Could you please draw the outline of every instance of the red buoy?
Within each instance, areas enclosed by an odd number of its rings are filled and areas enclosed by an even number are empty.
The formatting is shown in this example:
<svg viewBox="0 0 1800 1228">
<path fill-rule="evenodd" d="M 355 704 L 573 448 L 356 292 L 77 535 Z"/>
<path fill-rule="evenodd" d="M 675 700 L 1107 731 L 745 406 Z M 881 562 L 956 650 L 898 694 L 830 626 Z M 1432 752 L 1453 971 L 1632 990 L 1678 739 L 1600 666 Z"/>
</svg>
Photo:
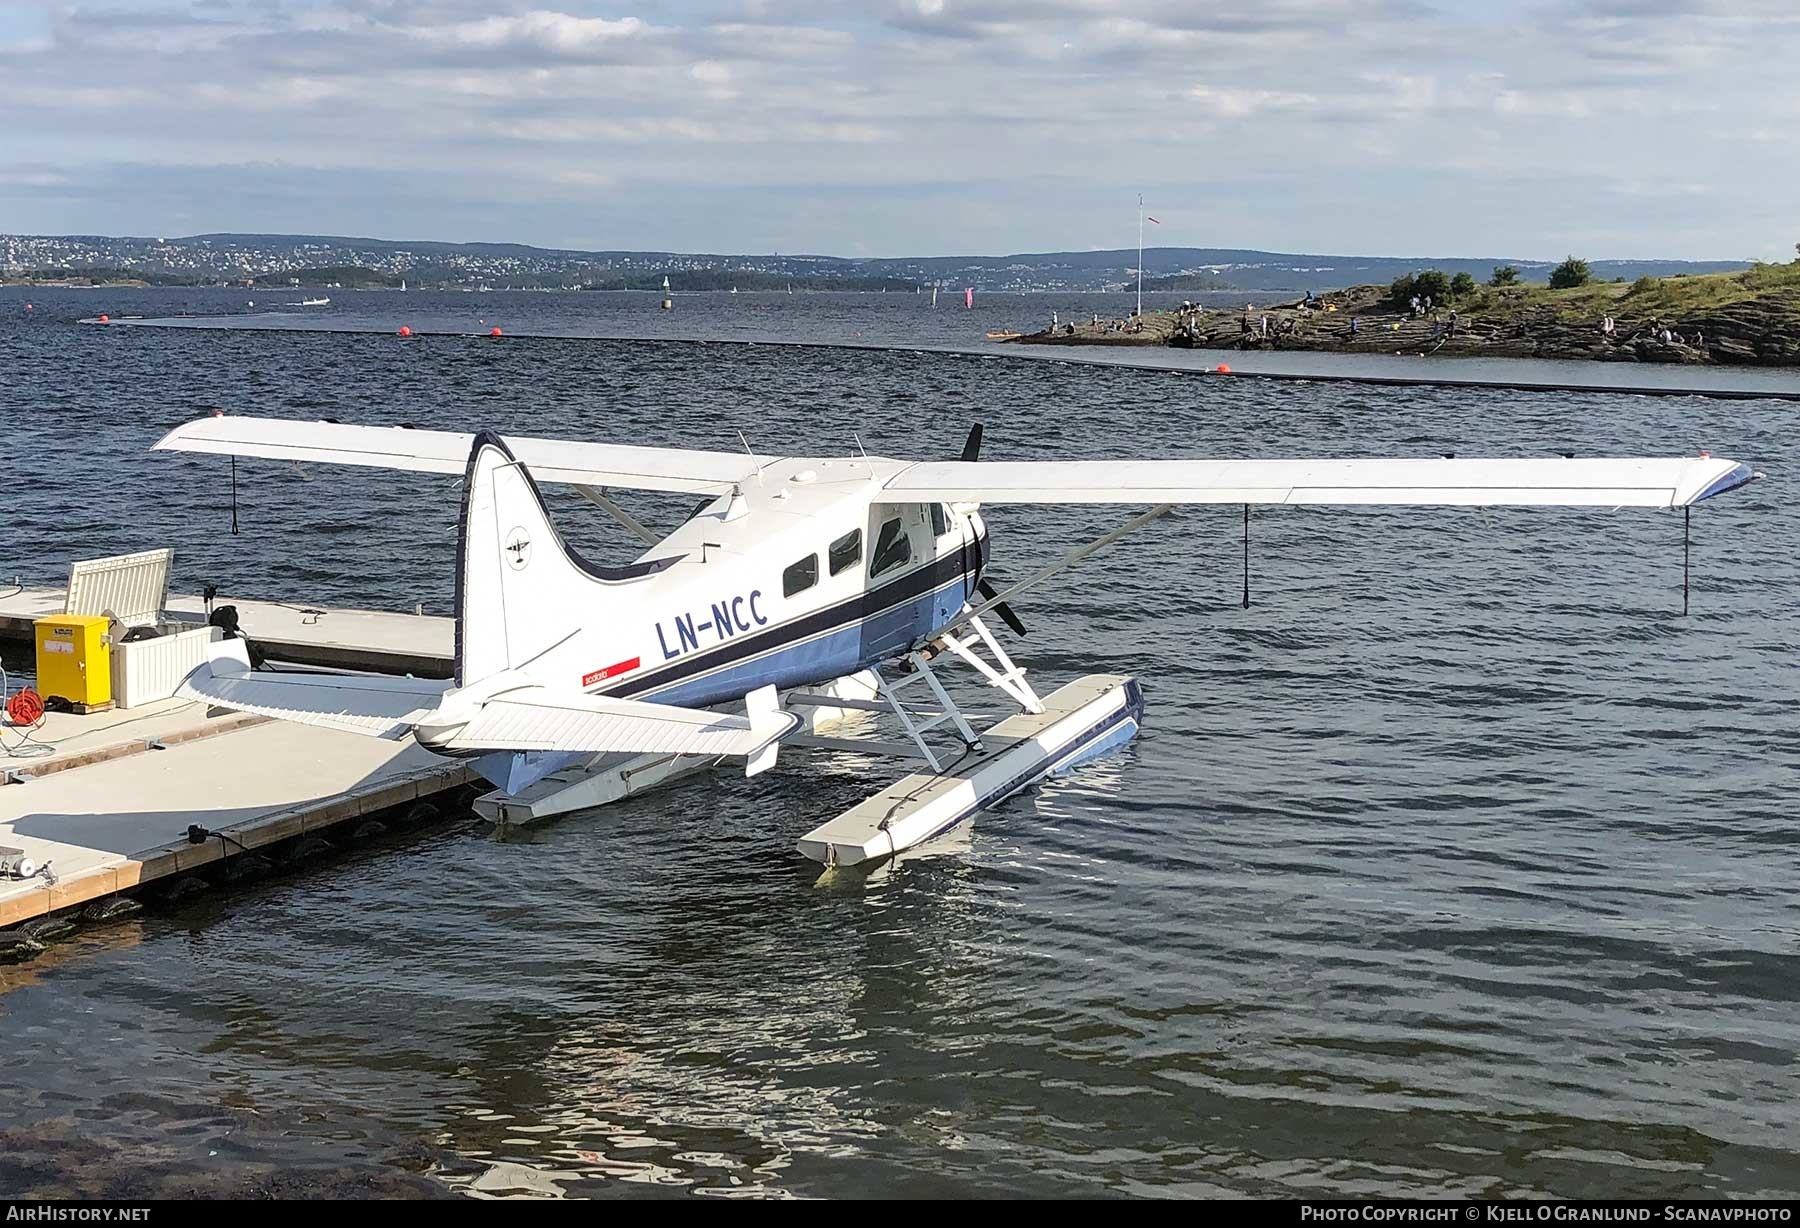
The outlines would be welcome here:
<svg viewBox="0 0 1800 1228">
<path fill-rule="evenodd" d="M 398 331 L 398 335 L 403 338 L 410 338 L 413 334 L 413 330 L 408 326 L 402 325 Z"/>
<path fill-rule="evenodd" d="M 1233 369 L 1227 364 L 1220 363 L 1214 368 L 1215 372 L 1221 374 L 1231 374 Z"/>
<path fill-rule="evenodd" d="M 102 314 L 98 317 L 98 321 L 103 324 L 110 323 L 110 317 L 106 314 Z"/>
<path fill-rule="evenodd" d="M 497 338 L 503 335 L 502 331 L 499 327 L 495 327 L 490 330 L 489 336 Z"/>
</svg>

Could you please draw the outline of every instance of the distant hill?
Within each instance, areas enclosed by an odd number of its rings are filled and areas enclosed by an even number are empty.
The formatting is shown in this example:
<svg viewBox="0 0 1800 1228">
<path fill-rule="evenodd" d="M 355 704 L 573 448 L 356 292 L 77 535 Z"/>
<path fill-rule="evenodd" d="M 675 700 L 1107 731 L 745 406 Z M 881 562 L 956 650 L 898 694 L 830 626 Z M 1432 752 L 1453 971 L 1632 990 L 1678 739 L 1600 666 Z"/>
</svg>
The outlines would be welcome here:
<svg viewBox="0 0 1800 1228">
<path fill-rule="evenodd" d="M 1452 274 L 1465 271 L 1484 282 L 1496 266 L 1511 264 L 1526 281 L 1543 281 L 1560 260 L 1532 260 L 1514 257 L 1390 257 L 1266 252 L 1258 250 L 1160 247 L 1144 249 L 1145 288 L 1176 289 L 1324 290 L 1385 281 L 1429 267 Z M 936 257 L 913 260 L 871 260 L 869 267 L 929 280 L 945 276 L 1003 278 L 1024 269 L 1036 276 L 1091 288 L 1135 286 L 1136 249 L 1083 252 L 1028 253 L 999 257 Z M 1590 260 L 1594 277 L 1604 279 L 1738 271 L 1749 267 L 1749 261 L 1603 260 Z"/>
<path fill-rule="evenodd" d="M 40 269 L 118 269 L 152 281 L 319 281 L 319 270 L 359 270 L 372 280 L 453 286 L 601 288 L 644 285 L 647 279 L 681 275 L 692 285 L 776 286 L 791 283 L 800 288 L 903 288 L 935 284 L 957 289 L 1086 291 L 1128 288 L 1136 284 L 1136 249 L 973 256 L 853 258 L 805 254 L 732 254 L 556 249 L 509 243 L 456 243 L 333 236 L 214 233 L 176 238 L 0 235 L 0 278 Z M 1497 265 L 1511 264 L 1526 281 L 1543 281 L 1557 261 L 1516 258 L 1350 256 L 1186 247 L 1154 247 L 1143 250 L 1146 290 L 1322 290 L 1382 282 L 1426 268 L 1469 273 L 1484 282 Z M 1746 261 L 1607 260 L 1588 257 L 1598 280 L 1737 271 L 1749 267 Z M 735 283 L 731 273 L 753 275 Z"/>
</svg>

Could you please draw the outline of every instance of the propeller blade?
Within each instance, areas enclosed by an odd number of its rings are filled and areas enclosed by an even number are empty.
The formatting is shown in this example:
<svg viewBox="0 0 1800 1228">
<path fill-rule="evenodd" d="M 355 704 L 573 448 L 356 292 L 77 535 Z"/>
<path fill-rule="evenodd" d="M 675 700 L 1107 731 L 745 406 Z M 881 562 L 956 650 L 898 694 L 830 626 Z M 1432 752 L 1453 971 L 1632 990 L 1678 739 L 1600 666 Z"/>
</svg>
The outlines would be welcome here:
<svg viewBox="0 0 1800 1228">
<path fill-rule="evenodd" d="M 966 462 L 978 461 L 983 437 L 983 425 L 977 421 L 971 428 L 963 448 L 960 460 Z"/>
<path fill-rule="evenodd" d="M 1015 634 L 1024 637 L 1028 634 L 1025 626 L 1016 614 L 1009 603 L 1001 602 L 992 608 Z M 977 589 L 985 599 L 992 600 L 998 590 L 987 580 L 983 579 L 977 583 Z"/>
</svg>

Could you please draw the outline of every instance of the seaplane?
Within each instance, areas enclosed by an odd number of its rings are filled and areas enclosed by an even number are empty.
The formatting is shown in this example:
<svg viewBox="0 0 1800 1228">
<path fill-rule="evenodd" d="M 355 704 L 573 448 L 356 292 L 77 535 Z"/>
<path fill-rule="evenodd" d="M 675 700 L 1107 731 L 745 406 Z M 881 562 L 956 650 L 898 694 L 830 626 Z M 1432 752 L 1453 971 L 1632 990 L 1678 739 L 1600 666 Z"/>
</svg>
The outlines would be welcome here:
<svg viewBox="0 0 1800 1228">
<path fill-rule="evenodd" d="M 390 740 L 411 739 L 436 754 L 468 760 L 495 788 L 476 807 L 496 823 L 522 822 L 600 805 L 722 762 L 741 760 L 750 776 L 770 769 L 784 746 L 906 758 L 918 769 L 798 839 L 800 853 L 835 867 L 882 861 L 941 836 L 1047 776 L 1069 771 L 1130 741 L 1144 717 L 1143 687 L 1131 676 L 1093 673 L 1041 696 L 996 635 L 996 625 L 1023 633 L 1011 601 L 1182 505 L 1243 505 L 1247 536 L 1250 506 L 1391 505 L 1634 507 L 1688 509 L 1759 477 L 1744 464 L 1707 455 L 1653 458 L 1532 458 L 981 460 L 981 426 L 975 426 L 957 460 L 907 460 L 868 456 L 781 456 L 327 422 L 218 415 L 179 426 L 154 445 L 163 450 L 461 476 L 454 669 L 449 679 L 255 670 L 243 639 L 219 639 L 180 693 L 215 706 Z M 1028 575 L 996 583 L 985 505 L 1110 504 L 1143 509 Z M 569 484 L 647 546 L 634 562 L 606 566 L 578 555 L 552 524 L 540 484 Z M 937 673 L 960 663 L 1018 711 L 978 730 Z M 700 505 L 666 536 L 649 529 L 615 495 L 628 489 L 699 496 Z M 838 736 L 892 719 L 904 737 Z"/>
</svg>

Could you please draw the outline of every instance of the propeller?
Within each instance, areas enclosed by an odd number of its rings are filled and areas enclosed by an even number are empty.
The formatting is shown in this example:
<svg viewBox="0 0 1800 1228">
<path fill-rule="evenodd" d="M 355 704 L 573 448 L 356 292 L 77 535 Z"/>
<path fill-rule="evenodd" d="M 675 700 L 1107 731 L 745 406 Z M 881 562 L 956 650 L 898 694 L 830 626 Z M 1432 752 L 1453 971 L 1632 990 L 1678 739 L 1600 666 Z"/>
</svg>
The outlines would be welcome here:
<svg viewBox="0 0 1800 1228">
<path fill-rule="evenodd" d="M 978 460 L 983 438 L 983 424 L 977 421 L 971 428 L 963 447 L 960 459 L 964 462 L 974 462 Z M 1027 635 L 1026 627 L 1008 603 L 1000 602 L 992 608 L 1013 632 L 1022 637 Z M 998 591 L 988 579 L 980 579 L 975 587 L 985 600 L 992 601 Z"/>
</svg>

